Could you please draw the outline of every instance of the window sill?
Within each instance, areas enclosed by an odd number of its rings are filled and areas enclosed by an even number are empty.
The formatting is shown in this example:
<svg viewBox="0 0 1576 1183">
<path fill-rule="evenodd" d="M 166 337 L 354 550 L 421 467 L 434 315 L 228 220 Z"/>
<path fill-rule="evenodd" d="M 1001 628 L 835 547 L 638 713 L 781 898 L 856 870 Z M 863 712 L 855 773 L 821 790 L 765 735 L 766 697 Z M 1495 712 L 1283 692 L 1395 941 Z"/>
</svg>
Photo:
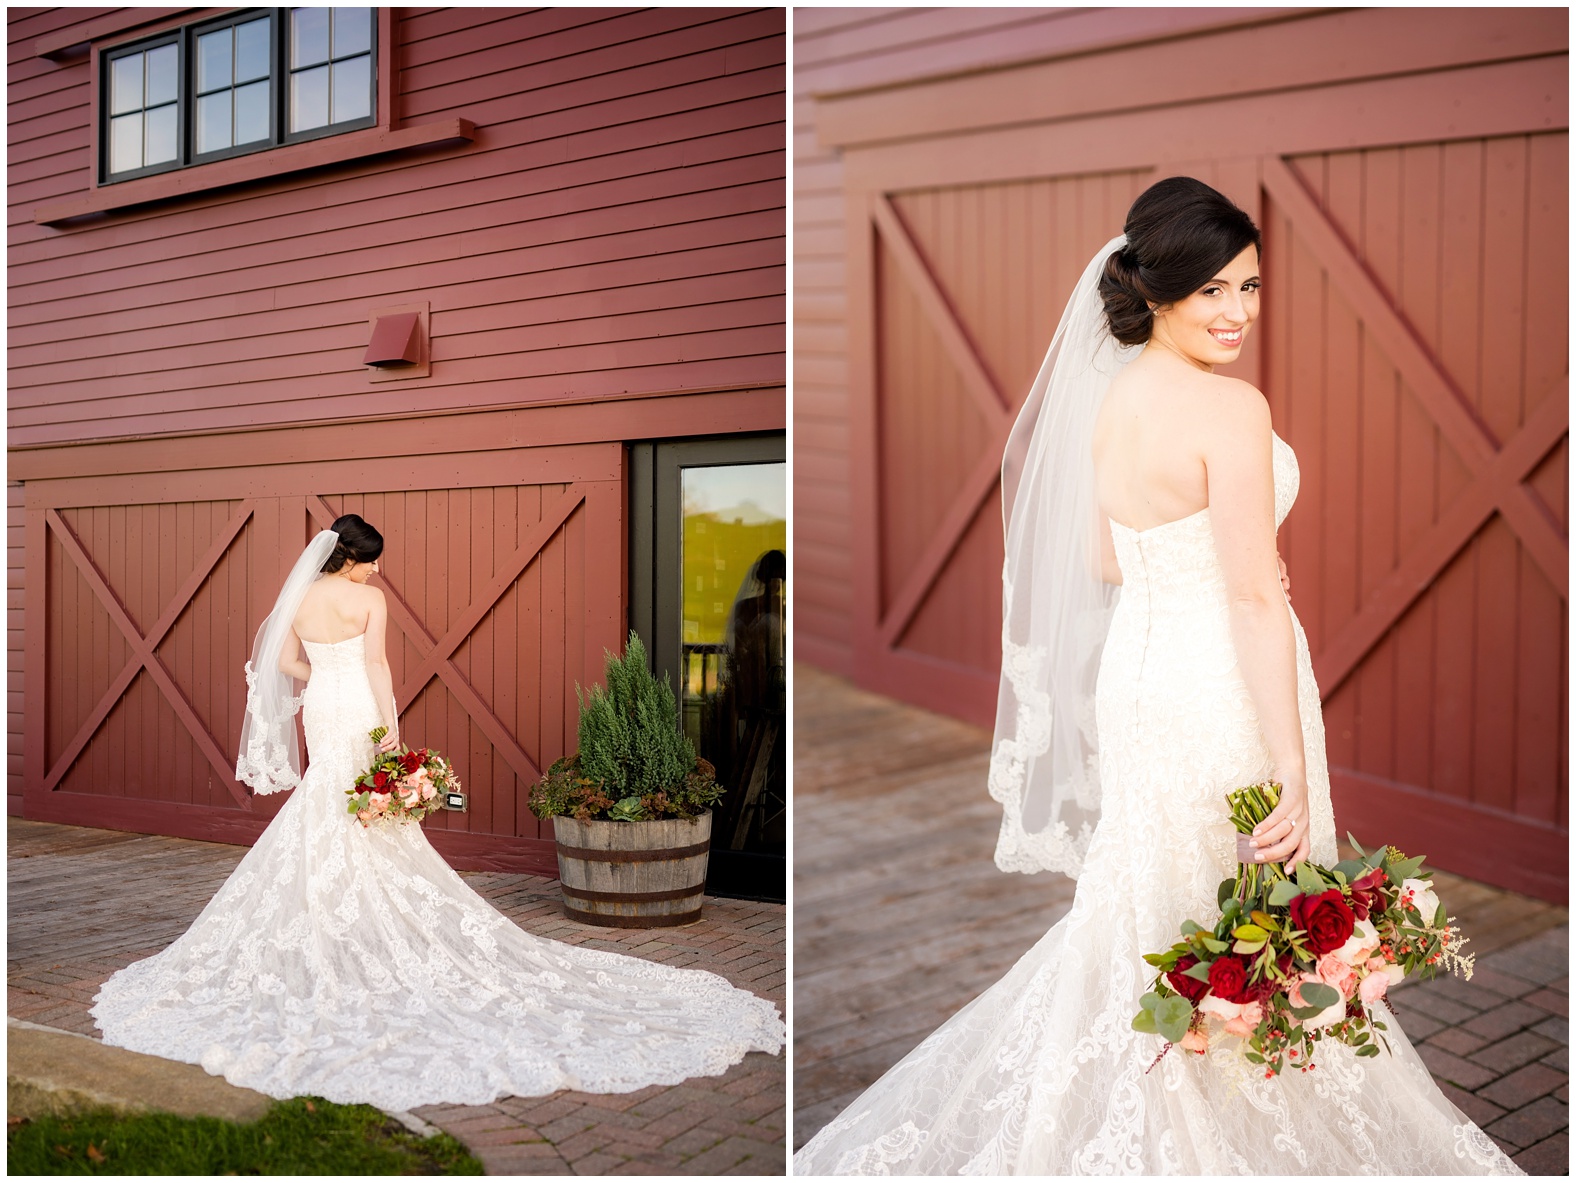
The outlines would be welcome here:
<svg viewBox="0 0 1576 1183">
<path fill-rule="evenodd" d="M 325 166 L 452 141 L 473 142 L 476 126 L 467 119 L 447 119 L 394 130 L 373 128 L 277 148 L 150 177 L 97 187 L 81 196 L 39 205 L 33 211 L 33 221 L 40 225 L 55 225 L 88 215 L 109 212 L 153 202 L 195 195 L 206 191 Z"/>
</svg>

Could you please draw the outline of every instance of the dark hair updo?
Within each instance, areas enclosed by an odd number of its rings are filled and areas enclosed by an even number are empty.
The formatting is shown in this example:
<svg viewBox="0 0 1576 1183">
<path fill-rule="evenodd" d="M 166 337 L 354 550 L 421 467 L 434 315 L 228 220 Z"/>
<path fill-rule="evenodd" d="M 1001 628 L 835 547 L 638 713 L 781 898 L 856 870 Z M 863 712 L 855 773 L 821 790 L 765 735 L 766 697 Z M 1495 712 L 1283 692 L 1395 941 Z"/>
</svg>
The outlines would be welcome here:
<svg viewBox="0 0 1576 1183">
<path fill-rule="evenodd" d="M 1111 334 L 1123 345 L 1139 345 L 1149 341 L 1154 323 L 1150 305 L 1165 306 L 1192 295 L 1249 245 L 1262 249 L 1261 233 L 1248 215 L 1215 189 L 1193 178 L 1180 176 L 1163 179 L 1143 191 L 1130 208 L 1124 229 L 1128 245 L 1109 256 L 1098 286 Z"/>
<path fill-rule="evenodd" d="M 331 528 L 340 537 L 333 551 L 322 567 L 323 573 L 334 573 L 340 571 L 348 562 L 371 563 L 379 558 L 384 548 L 384 539 L 378 531 L 356 514 L 347 514 L 336 519 Z"/>
</svg>

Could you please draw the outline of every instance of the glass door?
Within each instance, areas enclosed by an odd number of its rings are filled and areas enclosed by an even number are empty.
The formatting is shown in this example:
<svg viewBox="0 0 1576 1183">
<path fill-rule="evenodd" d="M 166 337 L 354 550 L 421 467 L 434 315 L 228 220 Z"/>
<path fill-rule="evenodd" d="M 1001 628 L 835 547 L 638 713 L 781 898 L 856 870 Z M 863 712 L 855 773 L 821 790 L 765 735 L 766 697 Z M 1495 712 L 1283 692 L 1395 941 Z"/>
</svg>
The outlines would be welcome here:
<svg viewBox="0 0 1576 1183">
<path fill-rule="evenodd" d="M 632 624 L 645 641 L 657 675 L 669 678 L 679 702 L 681 726 L 727 790 L 714 815 L 708 891 L 718 895 L 781 900 L 786 896 L 786 722 L 787 486 L 783 437 L 771 436 L 636 445 L 632 457 L 633 506 Z"/>
</svg>

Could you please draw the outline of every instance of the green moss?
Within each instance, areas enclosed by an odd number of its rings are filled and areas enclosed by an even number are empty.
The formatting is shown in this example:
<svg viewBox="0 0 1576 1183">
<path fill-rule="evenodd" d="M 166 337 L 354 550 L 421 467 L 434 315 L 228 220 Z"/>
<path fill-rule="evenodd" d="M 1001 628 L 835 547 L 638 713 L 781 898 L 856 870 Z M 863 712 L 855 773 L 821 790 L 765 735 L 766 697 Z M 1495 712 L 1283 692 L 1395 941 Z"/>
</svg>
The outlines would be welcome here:
<svg viewBox="0 0 1576 1183">
<path fill-rule="evenodd" d="M 8 1175 L 68 1174 L 193 1174 L 197 1175 L 260 1174 L 384 1175 L 483 1174 L 482 1165 L 448 1134 L 421 1139 L 370 1105 L 339 1105 L 317 1099 L 297 1098 L 277 1103 L 257 1123 L 239 1124 L 212 1118 L 184 1118 L 159 1113 L 125 1116 L 103 1110 L 31 1120 L 11 1126 L 8 1135 Z"/>
</svg>

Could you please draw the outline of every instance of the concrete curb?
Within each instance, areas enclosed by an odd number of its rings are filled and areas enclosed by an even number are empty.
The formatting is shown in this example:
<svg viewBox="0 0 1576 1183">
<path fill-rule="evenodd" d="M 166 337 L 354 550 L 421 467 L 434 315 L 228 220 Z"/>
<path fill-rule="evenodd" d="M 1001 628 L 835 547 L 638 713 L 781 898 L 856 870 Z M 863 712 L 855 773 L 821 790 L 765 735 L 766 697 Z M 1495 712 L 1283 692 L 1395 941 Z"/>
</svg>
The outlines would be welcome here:
<svg viewBox="0 0 1576 1183">
<path fill-rule="evenodd" d="M 236 1122 L 252 1122 L 263 1116 L 272 1103 L 272 1097 L 235 1086 L 195 1065 L 181 1063 L 110 1046 L 83 1035 L 7 1018 L 7 1117 L 35 1117 L 64 1114 L 90 1108 L 107 1108 L 119 1113 L 166 1112 L 185 1117 L 208 1116 Z"/>
</svg>

